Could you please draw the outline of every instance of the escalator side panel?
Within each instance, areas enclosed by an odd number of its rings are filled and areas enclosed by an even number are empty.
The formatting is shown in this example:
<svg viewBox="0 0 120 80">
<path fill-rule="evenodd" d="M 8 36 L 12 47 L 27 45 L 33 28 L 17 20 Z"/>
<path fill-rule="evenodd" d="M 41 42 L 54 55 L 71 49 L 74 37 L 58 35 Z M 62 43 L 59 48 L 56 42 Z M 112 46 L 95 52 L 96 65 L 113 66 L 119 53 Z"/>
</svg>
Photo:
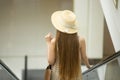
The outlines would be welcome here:
<svg viewBox="0 0 120 80">
<path fill-rule="evenodd" d="M 105 77 L 105 80 L 120 80 L 120 67 L 118 63 L 118 60 L 117 59 L 112 62 L 108 64 L 107 65 Z"/>
<path fill-rule="evenodd" d="M 83 80 L 100 80 L 98 76 L 98 73 L 96 69 L 91 72 L 84 75 L 83 76 Z"/>
<path fill-rule="evenodd" d="M 0 62 L 0 80 L 19 80 L 16 75 L 12 72 L 6 64 L 4 64 L 4 63 L 1 59 Z"/>
<path fill-rule="evenodd" d="M 120 80 L 120 51 L 116 53 L 103 60 L 94 66 L 90 69 L 82 73 L 83 75 L 83 80 Z"/>
<path fill-rule="evenodd" d="M 118 60 L 119 68 L 120 66 L 120 58 L 119 56 Z"/>
<path fill-rule="evenodd" d="M 105 78 L 106 69 L 107 65 L 105 65 L 101 66 L 101 67 L 97 69 L 99 78 L 100 80 L 104 80 Z"/>
</svg>

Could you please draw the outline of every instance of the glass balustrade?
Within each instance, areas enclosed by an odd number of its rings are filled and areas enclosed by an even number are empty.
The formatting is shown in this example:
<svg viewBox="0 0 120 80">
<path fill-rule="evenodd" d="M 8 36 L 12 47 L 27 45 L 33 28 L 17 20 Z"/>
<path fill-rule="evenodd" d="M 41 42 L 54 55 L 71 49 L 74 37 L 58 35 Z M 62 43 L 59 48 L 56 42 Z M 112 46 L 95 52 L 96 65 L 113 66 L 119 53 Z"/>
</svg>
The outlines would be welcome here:
<svg viewBox="0 0 120 80">
<path fill-rule="evenodd" d="M 0 60 L 0 80 L 19 80 L 14 74 L 3 62 L 3 61 Z"/>
<path fill-rule="evenodd" d="M 120 80 L 120 52 L 117 53 L 107 59 L 103 60 L 103 62 L 101 62 L 96 65 L 94 65 L 96 66 L 87 71 L 83 72 L 83 80 Z"/>
</svg>

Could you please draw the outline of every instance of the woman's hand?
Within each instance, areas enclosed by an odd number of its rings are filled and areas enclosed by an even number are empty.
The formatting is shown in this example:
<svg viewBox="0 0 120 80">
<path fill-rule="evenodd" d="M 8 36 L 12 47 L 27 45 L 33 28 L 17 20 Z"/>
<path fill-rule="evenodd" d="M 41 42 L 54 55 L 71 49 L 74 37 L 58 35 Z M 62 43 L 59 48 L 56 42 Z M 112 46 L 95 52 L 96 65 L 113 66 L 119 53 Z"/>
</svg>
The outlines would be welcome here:
<svg viewBox="0 0 120 80">
<path fill-rule="evenodd" d="M 45 37 L 47 43 L 50 43 L 53 38 L 51 33 L 48 33 Z"/>
<path fill-rule="evenodd" d="M 87 68 L 90 69 L 91 67 L 92 66 L 88 65 Z"/>
</svg>

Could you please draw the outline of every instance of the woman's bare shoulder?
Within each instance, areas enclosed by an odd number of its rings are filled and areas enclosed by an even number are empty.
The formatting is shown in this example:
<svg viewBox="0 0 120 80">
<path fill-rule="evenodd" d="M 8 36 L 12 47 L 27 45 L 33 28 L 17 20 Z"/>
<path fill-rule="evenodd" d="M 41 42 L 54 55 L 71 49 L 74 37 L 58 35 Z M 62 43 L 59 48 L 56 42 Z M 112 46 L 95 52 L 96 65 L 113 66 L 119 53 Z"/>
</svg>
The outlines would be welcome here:
<svg viewBox="0 0 120 80">
<path fill-rule="evenodd" d="M 85 37 L 80 35 L 79 38 L 80 43 L 85 41 Z"/>
<path fill-rule="evenodd" d="M 79 41 L 80 47 L 81 48 L 85 42 L 85 37 L 80 35 L 79 37 Z"/>
</svg>

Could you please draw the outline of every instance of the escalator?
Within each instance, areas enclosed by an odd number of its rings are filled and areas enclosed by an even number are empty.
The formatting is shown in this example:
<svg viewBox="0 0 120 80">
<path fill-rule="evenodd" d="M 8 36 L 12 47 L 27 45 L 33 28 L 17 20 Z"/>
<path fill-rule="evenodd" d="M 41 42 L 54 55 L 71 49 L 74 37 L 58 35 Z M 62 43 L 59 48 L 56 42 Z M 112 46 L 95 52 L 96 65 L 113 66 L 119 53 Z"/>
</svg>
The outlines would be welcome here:
<svg viewBox="0 0 120 80">
<path fill-rule="evenodd" d="M 90 69 L 82 73 L 83 75 L 83 80 L 120 80 L 120 51 L 118 51 L 118 52 L 108 57 L 97 64 Z"/>
<path fill-rule="evenodd" d="M 95 65 L 90 69 L 82 73 L 83 75 L 83 80 L 120 80 L 120 51 L 117 51 L 119 52 L 115 53 L 112 55 L 101 61 L 97 64 Z M 0 80 L 19 80 L 16 75 L 12 72 L 2 60 L 0 60 Z"/>
<path fill-rule="evenodd" d="M 0 80 L 19 80 L 17 77 L 8 67 L 1 59 L 0 61 Z"/>
</svg>

